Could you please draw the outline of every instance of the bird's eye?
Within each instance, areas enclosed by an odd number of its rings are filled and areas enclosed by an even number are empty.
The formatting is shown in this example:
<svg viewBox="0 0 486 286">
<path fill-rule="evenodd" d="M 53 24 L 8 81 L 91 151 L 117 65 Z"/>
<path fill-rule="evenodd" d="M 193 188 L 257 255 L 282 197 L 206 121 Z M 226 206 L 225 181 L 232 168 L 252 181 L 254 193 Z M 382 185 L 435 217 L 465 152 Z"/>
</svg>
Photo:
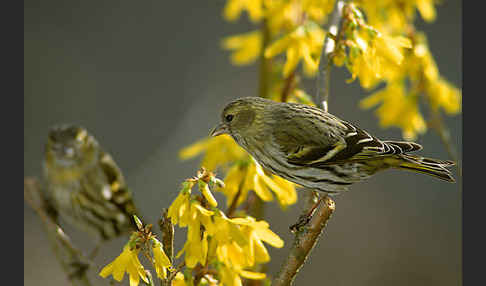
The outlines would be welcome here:
<svg viewBox="0 0 486 286">
<path fill-rule="evenodd" d="M 232 121 L 233 117 L 233 115 L 229 114 L 225 116 L 225 120 L 228 122 Z"/>
</svg>

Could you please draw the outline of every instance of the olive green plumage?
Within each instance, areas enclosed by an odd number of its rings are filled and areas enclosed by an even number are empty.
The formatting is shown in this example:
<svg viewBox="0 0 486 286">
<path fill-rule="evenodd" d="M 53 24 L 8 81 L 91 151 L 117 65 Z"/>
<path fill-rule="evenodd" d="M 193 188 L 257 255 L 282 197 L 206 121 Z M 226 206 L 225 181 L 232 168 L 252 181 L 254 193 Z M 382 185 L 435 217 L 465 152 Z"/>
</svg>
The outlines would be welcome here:
<svg viewBox="0 0 486 286">
<path fill-rule="evenodd" d="M 261 165 L 268 170 L 288 180 L 306 187 L 330 193 L 344 191 L 352 184 L 367 178 L 378 171 L 390 168 L 409 170 L 430 175 L 454 183 L 453 175 L 445 168 L 453 165 L 453 162 L 427 158 L 407 153 L 423 149 L 418 143 L 398 141 L 381 141 L 365 131 L 322 110 L 308 105 L 293 103 L 282 103 L 256 97 L 247 97 L 235 100 L 226 105 L 221 116 L 221 123 L 212 130 L 211 135 L 229 134 L 242 147 Z"/>
<path fill-rule="evenodd" d="M 89 134 L 84 128 L 77 126 L 65 125 L 50 128 L 45 151 L 44 166 L 44 175 L 47 187 L 47 193 L 49 201 L 58 214 L 69 223 L 82 230 L 90 233 L 102 240 L 113 238 L 136 229 L 132 216 L 137 213 L 131 194 L 127 187 L 122 173 L 111 156 L 102 149 L 94 137 Z"/>
</svg>

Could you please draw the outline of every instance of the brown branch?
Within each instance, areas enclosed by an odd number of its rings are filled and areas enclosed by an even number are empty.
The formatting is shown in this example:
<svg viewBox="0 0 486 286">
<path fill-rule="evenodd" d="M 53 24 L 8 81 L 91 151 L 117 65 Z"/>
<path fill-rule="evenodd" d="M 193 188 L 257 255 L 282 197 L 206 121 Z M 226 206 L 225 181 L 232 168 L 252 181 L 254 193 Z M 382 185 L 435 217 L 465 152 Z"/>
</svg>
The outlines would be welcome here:
<svg viewBox="0 0 486 286">
<path fill-rule="evenodd" d="M 77 286 L 90 286 L 91 284 L 88 279 L 86 270 L 81 268 L 79 269 L 83 270 L 76 273 L 72 273 L 76 268 L 76 264 L 78 267 L 85 267 L 89 264 L 85 263 L 87 260 L 77 248 L 72 243 L 70 239 L 56 222 L 55 218 L 50 214 L 48 205 L 46 203 L 47 201 L 42 192 L 40 184 L 36 178 L 26 177 L 24 180 L 24 199 L 40 218 L 42 222 L 56 257 L 71 283 Z"/>
<path fill-rule="evenodd" d="M 242 189 L 243 181 L 241 181 L 237 193 L 234 197 L 231 203 L 226 212 L 226 216 L 229 218 L 231 218 L 236 210 L 237 206 L 237 203 L 240 197 Z"/>
<path fill-rule="evenodd" d="M 284 86 L 282 90 L 281 97 L 281 102 L 286 102 L 292 91 L 294 89 L 295 83 L 296 69 L 294 69 L 288 76 L 285 80 L 285 82 Z"/>
<path fill-rule="evenodd" d="M 258 93 L 260 97 L 267 98 L 269 94 L 270 78 L 272 71 L 272 64 L 271 59 L 266 58 L 264 55 L 266 48 L 270 42 L 271 38 L 270 31 L 267 24 L 267 20 L 263 20 L 261 28 L 262 34 L 262 47 L 260 55 L 259 78 L 259 93 Z"/>
<path fill-rule="evenodd" d="M 291 285 L 296 275 L 307 259 L 311 251 L 314 247 L 328 220 L 334 211 L 335 209 L 335 203 L 329 196 L 325 196 L 322 200 L 319 200 L 319 205 L 316 209 L 311 219 L 304 229 L 296 233 L 295 239 L 289 254 L 280 271 L 272 282 L 272 286 L 278 286 Z"/>
<path fill-rule="evenodd" d="M 335 4 L 334 10 L 333 10 L 330 23 L 328 29 L 328 35 L 325 37 L 320 59 L 316 79 L 316 91 L 314 99 L 315 104 L 327 112 L 328 110 L 328 104 L 330 92 L 331 59 L 332 53 L 340 39 L 342 34 L 342 29 L 338 28 L 342 25 L 342 11 L 341 9 L 345 1 L 341 0 L 337 0 Z M 321 81 L 324 86 L 321 91 Z"/>
<path fill-rule="evenodd" d="M 163 209 L 161 218 L 159 221 L 159 227 L 161 231 L 161 238 L 163 246 L 164 251 L 171 263 L 173 263 L 173 259 L 174 253 L 173 255 L 174 243 L 174 227 L 171 221 L 168 217 L 168 211 L 167 209 Z"/>
</svg>

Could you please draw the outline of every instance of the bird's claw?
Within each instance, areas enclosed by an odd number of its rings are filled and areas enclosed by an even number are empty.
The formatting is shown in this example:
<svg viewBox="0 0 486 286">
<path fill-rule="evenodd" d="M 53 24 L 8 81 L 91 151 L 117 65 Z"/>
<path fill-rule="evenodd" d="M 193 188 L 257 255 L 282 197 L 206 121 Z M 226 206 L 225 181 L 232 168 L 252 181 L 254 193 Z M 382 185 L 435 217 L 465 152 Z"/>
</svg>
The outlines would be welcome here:
<svg viewBox="0 0 486 286">
<path fill-rule="evenodd" d="M 300 216 L 298 221 L 294 224 L 289 227 L 289 228 L 292 233 L 295 233 L 299 231 L 308 224 L 312 217 L 312 214 L 304 214 Z"/>
</svg>

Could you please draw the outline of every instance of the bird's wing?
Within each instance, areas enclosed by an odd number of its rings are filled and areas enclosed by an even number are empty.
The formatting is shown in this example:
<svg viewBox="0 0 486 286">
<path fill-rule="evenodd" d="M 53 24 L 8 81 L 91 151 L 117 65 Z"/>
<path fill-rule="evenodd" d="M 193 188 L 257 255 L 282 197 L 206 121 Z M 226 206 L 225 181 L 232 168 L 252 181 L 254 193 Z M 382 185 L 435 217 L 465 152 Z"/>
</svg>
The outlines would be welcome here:
<svg viewBox="0 0 486 286">
<path fill-rule="evenodd" d="M 334 124 L 334 128 L 330 129 L 325 124 L 313 124 L 311 129 L 307 123 L 304 127 L 299 120 L 294 117 L 281 124 L 275 125 L 273 129 L 273 137 L 275 143 L 286 156 L 287 162 L 295 165 L 317 167 L 332 164 L 372 159 L 379 157 L 399 154 L 422 149 L 419 144 L 408 142 L 382 141 L 372 136 L 365 131 L 335 117 L 327 114 L 326 124 Z M 316 140 L 325 137 L 329 140 Z"/>
<path fill-rule="evenodd" d="M 113 159 L 107 152 L 101 151 L 100 154 L 100 165 L 110 185 L 111 189 L 111 201 L 123 212 L 127 214 L 135 214 L 136 212 L 135 206 L 133 202 L 131 192 L 126 185 L 124 178 L 120 169 L 116 163 Z"/>
</svg>

